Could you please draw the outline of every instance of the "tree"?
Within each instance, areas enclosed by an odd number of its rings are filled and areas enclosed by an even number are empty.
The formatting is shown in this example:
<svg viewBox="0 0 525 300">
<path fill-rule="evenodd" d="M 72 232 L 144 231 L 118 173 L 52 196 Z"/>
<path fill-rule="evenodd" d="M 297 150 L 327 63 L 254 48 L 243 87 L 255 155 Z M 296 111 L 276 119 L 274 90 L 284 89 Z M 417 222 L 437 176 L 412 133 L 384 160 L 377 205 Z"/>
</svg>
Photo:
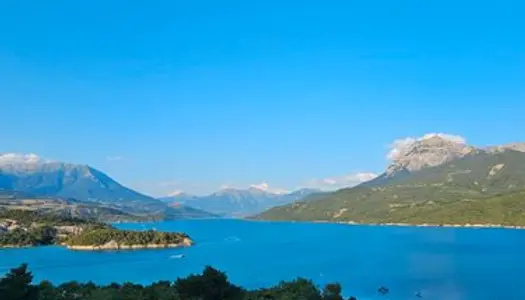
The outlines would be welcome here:
<svg viewBox="0 0 525 300">
<path fill-rule="evenodd" d="M 99 290 L 94 290 L 94 291 L 84 298 L 84 300 L 116 300 L 121 298 L 118 298 L 118 293 L 112 290 L 108 289 L 97 289 Z"/>
<path fill-rule="evenodd" d="M 41 300 L 55 300 L 58 298 L 57 295 L 56 290 L 52 283 L 48 281 L 43 281 L 39 284 L 38 288 L 39 292 L 39 296 L 38 299 Z"/>
<path fill-rule="evenodd" d="M 168 281 L 161 281 L 148 285 L 130 283 L 116 284 L 101 286 L 91 282 L 85 283 L 80 283 L 73 281 L 54 286 L 51 282 L 43 281 L 36 286 L 31 284 L 33 277 L 25 264 L 17 268 L 11 270 L 5 277 L 0 279 L 0 300 L 343 300 L 341 293 L 342 289 L 339 284 L 327 284 L 322 291 L 310 280 L 299 278 L 292 281 L 282 282 L 273 287 L 249 291 L 243 289 L 229 282 L 226 274 L 211 267 L 206 267 L 202 274 L 192 275 L 185 278 L 180 278 L 173 284 Z M 354 296 L 347 300 L 357 300 Z"/>
<path fill-rule="evenodd" d="M 33 279 L 33 275 L 27 270 L 27 264 L 22 264 L 20 267 L 11 269 L 9 273 L 5 277 L 0 280 L 0 299 L 19 300 L 38 300 L 38 289 L 31 285 Z"/>
<path fill-rule="evenodd" d="M 315 284 L 310 280 L 302 278 L 297 279 L 289 282 L 282 282 L 277 286 L 269 290 L 271 295 L 273 299 L 286 300 L 319 300 L 323 299 L 321 292 Z"/>
<path fill-rule="evenodd" d="M 184 279 L 178 278 L 175 283 L 174 286 L 178 293 L 181 299 L 198 299 L 205 300 L 228 299 L 234 300 L 237 299 L 241 299 L 244 295 L 244 291 L 240 288 L 230 283 L 227 278 L 226 274 L 215 269 L 209 266 L 207 266 L 201 275 L 191 275 Z"/>
<path fill-rule="evenodd" d="M 39 243 L 43 245 L 49 245 L 54 244 L 57 235 L 57 231 L 54 227 L 48 226 L 42 226 L 35 229 L 34 233 Z"/>
<path fill-rule="evenodd" d="M 152 296 L 150 297 L 154 299 L 171 300 L 178 300 L 179 298 L 175 290 L 169 281 L 161 281 L 154 283 L 148 287 L 148 294 Z"/>
<path fill-rule="evenodd" d="M 338 283 L 331 283 L 326 285 L 323 291 L 323 299 L 326 300 L 343 300 L 343 298 L 341 295 L 342 289 L 340 284 Z"/>
</svg>

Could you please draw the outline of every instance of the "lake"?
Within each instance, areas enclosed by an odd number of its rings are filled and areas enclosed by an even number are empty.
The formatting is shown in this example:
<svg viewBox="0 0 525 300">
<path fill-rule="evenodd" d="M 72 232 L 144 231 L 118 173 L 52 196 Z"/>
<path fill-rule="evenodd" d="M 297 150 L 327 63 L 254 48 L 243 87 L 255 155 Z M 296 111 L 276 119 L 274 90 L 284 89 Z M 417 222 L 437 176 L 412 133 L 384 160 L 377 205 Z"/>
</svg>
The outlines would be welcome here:
<svg viewBox="0 0 525 300">
<path fill-rule="evenodd" d="M 54 246 L 37 248 L 0 250 L 0 273 L 4 273 L 23 262 L 27 262 L 37 281 L 45 279 L 57 283 L 73 280 L 101 283 L 129 281 L 139 283 L 149 283 L 160 280 L 173 280 L 178 277 L 200 272 L 206 264 L 227 272 L 231 281 L 248 288 L 270 286 L 281 280 L 288 280 L 300 276 L 309 278 L 320 284 L 336 281 L 343 285 L 345 296 L 355 295 L 360 299 L 386 299 L 377 295 L 376 290 L 382 285 L 391 289 L 387 299 L 416 299 L 415 292 L 421 291 L 424 299 L 468 300 L 525 299 L 525 288 L 520 288 L 525 280 L 525 230 L 499 229 L 359 226 L 334 224 L 279 222 L 256 222 L 236 220 L 186 220 L 143 224 L 117 224 L 119 228 L 141 230 L 151 228 L 164 231 L 182 231 L 188 233 L 196 242 L 196 246 L 183 249 L 143 250 L 116 252 L 77 252 Z M 177 258 L 177 254 L 184 254 L 184 258 Z"/>
</svg>

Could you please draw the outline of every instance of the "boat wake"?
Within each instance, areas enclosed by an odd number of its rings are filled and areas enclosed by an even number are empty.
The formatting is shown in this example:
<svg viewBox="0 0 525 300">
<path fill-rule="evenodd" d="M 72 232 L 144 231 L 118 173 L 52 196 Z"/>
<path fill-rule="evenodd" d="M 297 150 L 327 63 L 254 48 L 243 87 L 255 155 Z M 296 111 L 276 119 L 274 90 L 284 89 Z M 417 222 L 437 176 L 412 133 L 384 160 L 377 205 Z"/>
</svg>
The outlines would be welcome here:
<svg viewBox="0 0 525 300">
<path fill-rule="evenodd" d="M 223 240 L 226 242 L 239 242 L 242 240 L 239 237 L 235 236 L 230 236 L 226 238 Z"/>
</svg>

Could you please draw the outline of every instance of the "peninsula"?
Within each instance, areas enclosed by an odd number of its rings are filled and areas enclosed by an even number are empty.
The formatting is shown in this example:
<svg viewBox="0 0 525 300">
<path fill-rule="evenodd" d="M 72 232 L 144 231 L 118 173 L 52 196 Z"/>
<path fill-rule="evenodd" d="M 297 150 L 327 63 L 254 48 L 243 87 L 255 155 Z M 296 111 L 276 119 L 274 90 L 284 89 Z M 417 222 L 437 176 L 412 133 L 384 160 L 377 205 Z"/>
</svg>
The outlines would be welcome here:
<svg viewBox="0 0 525 300">
<path fill-rule="evenodd" d="M 127 231 L 110 228 L 103 228 L 101 229 L 89 230 L 76 235 L 71 236 L 62 243 L 69 249 L 76 250 L 114 250 L 137 249 L 152 249 L 163 248 L 186 247 L 190 246 L 194 243 L 185 233 L 158 232 L 153 230 L 143 231 Z"/>
<path fill-rule="evenodd" d="M 91 220 L 63 217 L 55 215 L 44 214 L 36 211 L 18 210 L 5 210 L 0 212 L 0 248 L 28 247 L 50 245 L 61 245 L 73 250 L 114 250 L 137 249 L 151 249 L 181 247 L 190 247 L 194 243 L 187 234 L 176 232 L 138 231 L 120 230 L 110 225 Z"/>
</svg>

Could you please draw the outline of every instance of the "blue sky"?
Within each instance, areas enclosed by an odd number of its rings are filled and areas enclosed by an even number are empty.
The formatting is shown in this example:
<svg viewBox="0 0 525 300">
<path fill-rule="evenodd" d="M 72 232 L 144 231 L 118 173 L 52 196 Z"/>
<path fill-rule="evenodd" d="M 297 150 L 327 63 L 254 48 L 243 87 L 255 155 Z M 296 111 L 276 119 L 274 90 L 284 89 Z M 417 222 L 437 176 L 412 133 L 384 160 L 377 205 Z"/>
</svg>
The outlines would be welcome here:
<svg viewBox="0 0 525 300">
<path fill-rule="evenodd" d="M 470 144 L 481 145 L 525 141 L 525 40 L 523 36 L 525 4 L 520 1 L 379 1 L 152 1 L 22 1 L 0 1 L 0 104 L 2 115 L 0 152 L 34 153 L 47 158 L 91 165 L 104 171 L 119 181 L 149 194 L 160 195 L 181 189 L 193 193 L 207 193 L 225 185 L 239 187 L 267 183 L 271 189 L 291 189 L 329 178 L 336 180 L 361 172 L 381 172 L 387 164 L 388 145 L 398 138 L 441 132 L 463 136 Z"/>
</svg>

